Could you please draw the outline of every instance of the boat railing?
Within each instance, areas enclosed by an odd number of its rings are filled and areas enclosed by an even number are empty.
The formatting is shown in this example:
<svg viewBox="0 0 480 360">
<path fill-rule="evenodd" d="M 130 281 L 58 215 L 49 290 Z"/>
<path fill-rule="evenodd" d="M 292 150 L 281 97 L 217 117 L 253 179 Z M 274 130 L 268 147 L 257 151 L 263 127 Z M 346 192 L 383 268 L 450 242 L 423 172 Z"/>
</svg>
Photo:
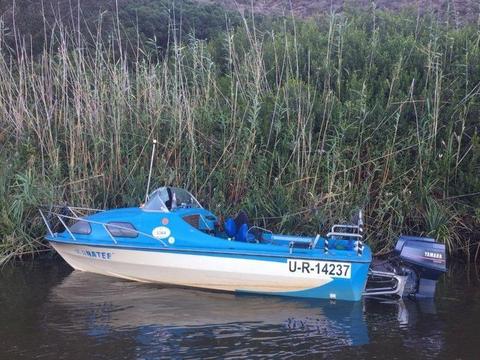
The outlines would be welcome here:
<svg viewBox="0 0 480 360">
<path fill-rule="evenodd" d="M 60 223 L 74 241 L 78 241 L 74 234 L 70 229 L 68 225 L 68 220 L 81 221 L 91 224 L 101 225 L 105 231 L 113 242 L 117 245 L 117 241 L 108 228 L 115 228 L 132 232 L 155 240 L 161 243 L 164 247 L 168 247 L 166 243 L 160 239 L 156 238 L 150 234 L 137 230 L 137 229 L 111 223 L 106 223 L 85 218 L 77 215 L 72 209 L 92 211 L 105 211 L 101 210 L 75 207 L 65 207 L 55 206 L 58 208 L 68 209 L 73 216 L 59 213 L 49 210 L 45 210 L 39 209 L 40 214 L 44 222 L 51 237 L 54 238 L 58 238 L 58 232 L 55 232 L 55 226 L 53 226 L 47 218 L 55 217 Z"/>
<path fill-rule="evenodd" d="M 49 206 L 42 206 L 39 208 L 39 212 L 46 226 L 48 231 L 51 236 L 55 236 L 57 232 L 55 231 L 59 224 L 63 226 L 69 233 L 70 231 L 68 225 L 68 217 L 70 217 L 74 220 L 85 220 L 80 217 L 100 212 L 106 211 L 102 209 L 91 208 L 87 207 L 81 207 L 65 205 L 51 205 Z M 51 223 L 53 217 L 57 219 L 58 223 Z M 71 235 L 74 239 L 75 238 L 72 233 Z"/>
<path fill-rule="evenodd" d="M 44 208 L 44 209 L 48 208 L 49 209 L 59 209 L 62 211 L 68 210 L 73 215 L 77 216 L 96 213 L 99 212 L 103 212 L 106 210 L 102 209 L 76 206 L 66 205 L 53 205 L 49 206 L 41 206 L 40 210 L 41 209 Z M 47 210 L 50 211 L 52 210 Z"/>
<path fill-rule="evenodd" d="M 326 238 L 324 244 L 324 249 L 327 254 L 329 250 L 329 240 L 338 238 L 341 240 L 354 241 L 355 250 L 357 251 L 357 255 L 361 256 L 363 253 L 364 244 L 363 246 L 363 224 L 357 224 L 359 225 L 343 224 L 336 224 L 332 226 L 331 231 L 327 233 Z"/>
</svg>

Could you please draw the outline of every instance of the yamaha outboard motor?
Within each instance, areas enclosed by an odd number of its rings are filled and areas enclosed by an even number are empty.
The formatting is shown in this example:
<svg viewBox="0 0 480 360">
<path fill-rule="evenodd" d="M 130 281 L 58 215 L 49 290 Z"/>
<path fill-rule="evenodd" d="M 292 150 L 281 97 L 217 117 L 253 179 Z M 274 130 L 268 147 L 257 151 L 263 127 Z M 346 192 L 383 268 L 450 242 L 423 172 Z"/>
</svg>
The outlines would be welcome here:
<svg viewBox="0 0 480 360">
<path fill-rule="evenodd" d="M 445 245 L 438 243 L 432 238 L 408 236 L 400 236 L 393 253 L 397 256 L 397 260 L 403 271 L 408 274 L 408 279 L 406 287 L 407 295 L 414 295 L 418 297 L 433 297 L 435 293 L 436 283 L 439 277 L 446 272 L 446 258 Z"/>
<path fill-rule="evenodd" d="M 373 260 L 371 266 L 365 291 L 365 295 L 377 297 L 380 296 L 413 296 L 417 297 L 430 298 L 434 297 L 437 279 L 446 271 L 446 258 L 445 245 L 438 243 L 433 239 L 429 238 L 409 236 L 400 236 L 397 242 L 395 249 L 388 256 Z"/>
</svg>

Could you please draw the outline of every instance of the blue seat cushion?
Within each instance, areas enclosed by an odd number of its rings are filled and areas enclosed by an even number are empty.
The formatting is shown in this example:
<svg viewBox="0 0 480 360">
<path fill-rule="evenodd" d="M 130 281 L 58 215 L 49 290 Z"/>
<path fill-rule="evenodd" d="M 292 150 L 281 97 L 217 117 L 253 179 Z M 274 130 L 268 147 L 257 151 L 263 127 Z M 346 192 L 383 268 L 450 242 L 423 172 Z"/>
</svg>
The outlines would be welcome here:
<svg viewBox="0 0 480 360">
<path fill-rule="evenodd" d="M 230 237 L 235 237 L 237 233 L 237 230 L 235 222 L 232 218 L 228 218 L 224 223 L 224 230 L 227 236 Z"/>
<path fill-rule="evenodd" d="M 237 240 L 235 241 L 245 242 L 247 241 L 248 225 L 246 224 L 242 224 L 238 230 L 238 231 L 235 238 Z"/>
<path fill-rule="evenodd" d="M 247 224 L 242 224 L 239 229 L 236 235 L 235 239 L 236 241 L 247 242 L 253 242 L 255 241 L 255 237 L 254 235 L 249 233 L 248 230 L 249 229 Z"/>
</svg>

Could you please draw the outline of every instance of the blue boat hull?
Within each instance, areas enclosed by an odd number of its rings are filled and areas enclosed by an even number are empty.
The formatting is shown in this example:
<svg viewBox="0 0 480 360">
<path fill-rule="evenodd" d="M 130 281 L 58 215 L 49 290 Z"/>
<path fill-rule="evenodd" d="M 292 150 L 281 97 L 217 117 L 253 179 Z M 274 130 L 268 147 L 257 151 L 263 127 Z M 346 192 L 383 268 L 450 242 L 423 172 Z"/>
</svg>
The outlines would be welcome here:
<svg viewBox="0 0 480 360">
<path fill-rule="evenodd" d="M 225 291 L 308 298 L 356 301 L 360 300 L 364 291 L 368 274 L 369 262 L 360 262 L 354 257 L 337 261 L 330 256 L 326 258 L 307 258 L 294 254 L 282 256 L 276 255 L 271 256 L 222 251 L 203 251 L 198 249 L 152 248 L 113 245 L 109 246 L 75 242 L 68 240 L 62 241 L 50 239 L 51 244 L 64 259 L 75 269 L 144 282 L 150 282 Z"/>
</svg>

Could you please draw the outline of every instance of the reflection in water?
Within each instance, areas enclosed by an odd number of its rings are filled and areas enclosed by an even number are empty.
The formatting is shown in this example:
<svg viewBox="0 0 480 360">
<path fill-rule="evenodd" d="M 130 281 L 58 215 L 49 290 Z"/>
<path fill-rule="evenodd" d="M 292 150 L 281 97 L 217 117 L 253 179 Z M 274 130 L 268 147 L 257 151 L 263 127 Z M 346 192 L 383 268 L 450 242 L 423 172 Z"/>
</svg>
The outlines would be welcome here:
<svg viewBox="0 0 480 360">
<path fill-rule="evenodd" d="M 54 319 L 47 325 L 59 329 L 77 331 L 81 329 L 91 336 L 107 336 L 110 332 L 134 330 L 137 334 L 135 338 L 141 344 L 150 345 L 154 342 L 167 348 L 177 342 L 172 339 L 183 337 L 197 337 L 201 334 L 212 339 L 244 336 L 253 330 L 270 341 L 288 341 L 293 336 L 302 337 L 304 341 L 312 337 L 320 337 L 325 340 L 323 346 L 333 349 L 340 346 L 353 345 L 363 345 L 368 343 L 368 334 L 361 303 L 320 301 L 210 292 L 130 282 L 93 274 L 74 271 L 50 291 L 46 306 L 53 307 L 72 317 L 67 323 L 63 317 Z M 63 328 L 66 324 L 75 324 L 75 329 Z"/>
<path fill-rule="evenodd" d="M 478 324 L 480 320 L 480 291 L 478 285 L 466 282 L 465 273 L 451 274 L 440 286 L 437 301 L 381 301 L 369 299 L 359 303 L 319 301 L 262 296 L 229 294 L 142 284 L 88 273 L 74 272 L 61 261 L 41 261 L 28 264 L 7 267 L 0 271 L 0 359 L 43 359 L 155 359 L 161 357 L 188 358 L 271 357 L 374 358 L 410 359 L 425 358 L 478 358 Z"/>
<path fill-rule="evenodd" d="M 415 301 L 408 299 L 400 300 L 382 301 L 378 299 L 369 299 L 365 301 L 365 309 L 368 323 L 379 323 L 383 320 L 386 320 L 385 314 L 379 311 L 381 305 L 385 305 L 389 306 L 396 316 L 386 323 L 382 330 L 388 332 L 384 334 L 385 338 L 390 337 L 389 333 L 393 330 L 398 329 L 398 331 L 393 331 L 395 339 L 400 343 L 404 349 L 409 350 L 414 354 L 420 350 L 425 353 L 428 357 L 437 357 L 442 351 L 444 346 L 444 342 L 443 338 L 445 329 L 443 323 L 437 316 L 434 299 L 416 299 Z"/>
</svg>

